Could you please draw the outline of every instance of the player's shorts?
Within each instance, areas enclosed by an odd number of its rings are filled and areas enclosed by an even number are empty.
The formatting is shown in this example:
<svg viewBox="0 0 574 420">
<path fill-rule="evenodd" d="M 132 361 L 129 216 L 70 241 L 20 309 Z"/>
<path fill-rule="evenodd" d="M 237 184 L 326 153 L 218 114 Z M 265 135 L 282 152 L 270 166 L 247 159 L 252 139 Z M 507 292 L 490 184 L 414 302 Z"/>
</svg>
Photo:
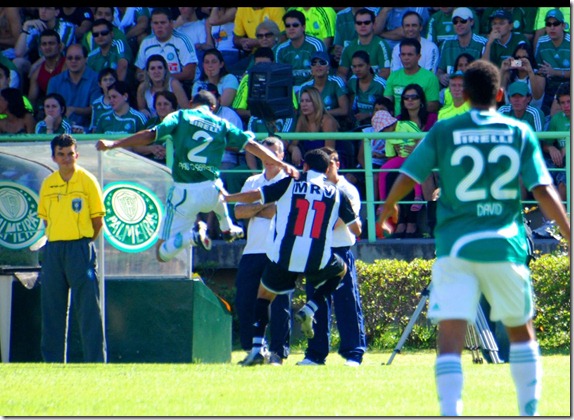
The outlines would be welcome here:
<svg viewBox="0 0 574 420">
<path fill-rule="evenodd" d="M 307 282 L 311 284 L 316 288 L 328 280 L 336 277 L 343 278 L 347 270 L 346 264 L 341 257 L 333 253 L 329 261 L 323 269 L 313 272 L 299 273 L 291 272 L 274 262 L 269 262 L 266 267 L 261 280 L 262 285 L 267 289 L 276 294 L 285 294 L 294 290 L 296 286 L 296 281 L 299 276 L 304 274 Z"/>
<path fill-rule="evenodd" d="M 175 183 L 170 189 L 168 193 L 164 218 L 160 232 L 159 238 L 165 240 L 174 235 L 180 232 L 185 232 L 191 230 L 195 223 L 198 213 L 208 213 L 214 210 L 219 200 L 219 190 L 224 187 L 220 178 L 213 181 L 206 181 L 198 183 Z"/>
<path fill-rule="evenodd" d="M 429 299 L 428 318 L 435 322 L 443 320 L 461 319 L 470 322 L 474 322 L 476 317 L 481 293 L 483 294 L 491 306 L 490 319 L 494 321 L 500 321 L 506 326 L 513 327 L 524 325 L 533 315 L 533 295 L 530 277 L 530 270 L 526 265 L 507 262 L 494 262 L 490 263 L 476 262 L 454 257 L 441 257 L 433 264 Z"/>
</svg>

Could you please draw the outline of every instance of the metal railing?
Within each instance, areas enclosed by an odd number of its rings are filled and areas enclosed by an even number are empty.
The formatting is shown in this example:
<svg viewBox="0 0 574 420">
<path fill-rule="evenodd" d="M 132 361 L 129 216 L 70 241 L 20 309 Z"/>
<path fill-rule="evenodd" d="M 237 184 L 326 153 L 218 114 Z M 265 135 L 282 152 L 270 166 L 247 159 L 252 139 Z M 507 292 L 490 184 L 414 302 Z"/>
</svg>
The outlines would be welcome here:
<svg viewBox="0 0 574 420">
<path fill-rule="evenodd" d="M 385 170 L 373 168 L 372 161 L 371 139 L 385 139 L 389 138 L 398 139 L 417 139 L 422 138 L 427 134 L 423 132 L 417 133 L 385 132 L 370 133 L 362 132 L 335 132 L 329 133 L 324 132 L 320 133 L 276 133 L 279 137 L 285 140 L 294 140 L 305 141 L 329 139 L 345 141 L 353 141 L 362 139 L 364 148 L 365 169 L 349 168 L 342 169 L 340 173 L 364 172 L 365 180 L 365 189 L 366 199 L 361 203 L 366 206 L 367 242 L 373 242 L 377 241 L 375 228 L 376 216 L 375 206 L 384 201 L 375 201 L 374 196 L 373 174 L 385 171 L 389 172 L 398 171 L 398 169 Z M 568 213 L 570 213 L 571 190 L 569 173 L 571 165 L 570 156 L 570 140 L 566 146 L 565 168 L 549 168 L 550 171 L 566 171 L 566 200 L 564 204 Z M 53 135 L 24 134 L 26 135 L 0 135 L 0 142 L 29 141 L 34 142 L 51 140 Z M 545 131 L 536 133 L 539 139 L 553 139 L 570 137 L 571 133 L 567 131 L 550 132 Z M 110 139 L 119 139 L 125 137 L 125 135 L 79 134 L 74 136 L 79 140 L 98 140 L 104 137 Z M 222 173 L 252 172 L 246 169 L 235 170 L 221 170 Z M 260 140 L 270 135 L 265 133 L 255 133 L 256 139 Z M 525 200 L 524 204 L 533 204 L 537 202 Z M 412 201 L 401 201 L 401 203 L 415 203 Z"/>
</svg>

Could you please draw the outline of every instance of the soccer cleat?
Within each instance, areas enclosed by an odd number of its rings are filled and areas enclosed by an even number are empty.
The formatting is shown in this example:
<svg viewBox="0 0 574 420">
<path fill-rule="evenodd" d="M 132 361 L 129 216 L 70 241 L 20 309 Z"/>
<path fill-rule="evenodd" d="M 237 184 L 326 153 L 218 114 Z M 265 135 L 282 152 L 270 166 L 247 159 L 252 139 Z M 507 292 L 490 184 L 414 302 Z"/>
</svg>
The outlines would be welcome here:
<svg viewBox="0 0 574 420">
<path fill-rule="evenodd" d="M 304 358 L 304 359 L 296 363 L 296 365 L 301 366 L 319 366 L 320 364 L 313 361 L 307 358 Z"/>
<path fill-rule="evenodd" d="M 232 225 L 231 226 L 230 230 L 226 231 L 222 231 L 222 236 L 225 241 L 229 243 L 233 242 L 237 239 L 243 239 L 244 237 L 244 232 L 242 228 L 238 226 Z"/>
<path fill-rule="evenodd" d="M 344 366 L 353 367 L 358 367 L 360 366 L 360 362 L 351 359 L 347 359 L 345 363 L 344 362 Z"/>
<path fill-rule="evenodd" d="M 306 338 L 310 339 L 314 337 L 313 323 L 314 321 L 313 312 L 307 306 L 303 306 L 302 309 L 297 312 L 294 317 L 297 322 L 301 324 L 301 330 Z"/>
<path fill-rule="evenodd" d="M 273 352 L 270 355 L 269 359 L 269 363 L 270 365 L 279 366 L 283 364 L 283 360 L 277 353 Z"/>
<path fill-rule="evenodd" d="M 240 365 L 245 366 L 250 366 L 261 365 L 269 362 L 269 360 L 263 353 L 259 352 L 256 353 L 250 352 L 245 359 L 241 362 L 240 361 Z"/>
<path fill-rule="evenodd" d="M 195 225 L 192 231 L 193 232 L 192 245 L 195 246 L 201 246 L 204 250 L 208 251 L 212 249 L 212 244 L 211 240 L 207 234 L 207 224 L 202 221 L 198 221 Z"/>
</svg>

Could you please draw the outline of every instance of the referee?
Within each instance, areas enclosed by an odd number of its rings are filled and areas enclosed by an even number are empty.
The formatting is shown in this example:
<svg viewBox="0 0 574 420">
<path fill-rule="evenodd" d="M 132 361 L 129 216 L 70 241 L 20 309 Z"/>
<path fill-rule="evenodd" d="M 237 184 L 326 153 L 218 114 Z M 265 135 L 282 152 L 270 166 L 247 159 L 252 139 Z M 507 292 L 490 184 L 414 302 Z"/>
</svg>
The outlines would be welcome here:
<svg viewBox="0 0 574 420">
<path fill-rule="evenodd" d="M 76 140 L 67 133 L 55 137 L 51 142 L 52 159 L 58 166 L 58 170 L 47 177 L 42 183 L 38 211 L 38 217 L 44 220 L 47 238 L 41 272 L 41 301 L 42 323 L 41 348 L 43 360 L 47 362 L 66 362 L 66 335 L 68 319 L 68 297 L 71 290 L 70 307 L 74 308 L 79 323 L 84 362 L 106 362 L 106 350 L 100 305 L 99 284 L 97 273 L 96 251 L 94 241 L 98 236 L 103 225 L 103 218 L 105 211 L 101 189 L 95 177 L 77 164 L 78 156 Z"/>
</svg>

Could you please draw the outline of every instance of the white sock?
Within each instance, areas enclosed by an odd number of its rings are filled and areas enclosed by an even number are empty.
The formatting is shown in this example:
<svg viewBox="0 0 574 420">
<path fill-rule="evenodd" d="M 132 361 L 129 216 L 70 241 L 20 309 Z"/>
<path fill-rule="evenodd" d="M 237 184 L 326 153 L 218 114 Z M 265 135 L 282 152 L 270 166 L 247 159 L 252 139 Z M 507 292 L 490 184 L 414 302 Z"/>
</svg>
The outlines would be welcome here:
<svg viewBox="0 0 574 420">
<path fill-rule="evenodd" d="M 232 223 L 229 214 L 227 206 L 222 200 L 222 196 L 220 195 L 220 199 L 213 210 L 215 213 L 219 223 L 221 232 L 225 232 L 229 231 Z"/>
<path fill-rule="evenodd" d="M 318 307 L 318 305 L 313 301 L 311 300 L 307 302 L 303 308 L 305 311 L 305 307 L 310 311 L 313 316 L 316 311 L 317 311 Z"/>
<path fill-rule="evenodd" d="M 542 367 L 541 363 L 538 343 L 534 341 L 519 343 L 510 343 L 509 361 L 511 373 L 516 389 L 520 416 L 531 416 L 538 415 L 538 404 L 541 392 Z"/>
<path fill-rule="evenodd" d="M 179 233 L 169 238 L 164 242 L 162 244 L 159 249 L 159 255 L 164 262 L 170 261 L 172 259 L 190 242 L 190 238 L 185 237 L 189 235 Z"/>
<path fill-rule="evenodd" d="M 435 365 L 435 373 L 437 392 L 439 400 L 441 416 L 461 416 L 463 406 L 462 399 L 463 378 L 461 360 L 461 356 L 454 354 L 446 354 L 437 357 Z"/>
</svg>

